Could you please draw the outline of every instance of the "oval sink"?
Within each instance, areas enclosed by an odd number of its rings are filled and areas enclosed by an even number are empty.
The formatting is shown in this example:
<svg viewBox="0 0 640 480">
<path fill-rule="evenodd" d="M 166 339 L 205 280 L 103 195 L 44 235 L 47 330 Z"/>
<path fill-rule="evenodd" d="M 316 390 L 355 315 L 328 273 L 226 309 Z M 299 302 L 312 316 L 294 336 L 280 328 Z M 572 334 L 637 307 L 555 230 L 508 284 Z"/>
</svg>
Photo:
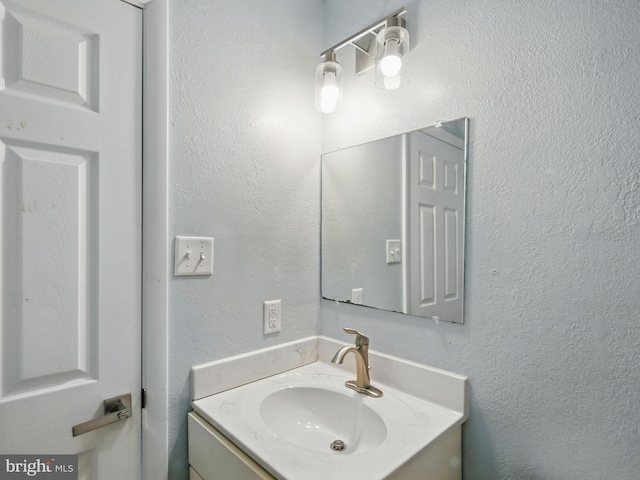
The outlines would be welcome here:
<svg viewBox="0 0 640 480">
<path fill-rule="evenodd" d="M 304 386 L 291 386 L 269 394 L 263 400 L 260 406 L 260 414 L 265 424 L 281 439 L 308 450 L 325 453 L 331 451 L 331 445 L 336 439 L 344 443 L 344 449 L 338 449 L 340 454 L 349 454 L 364 453 L 376 448 L 383 443 L 387 435 L 387 429 L 385 423 L 379 414 L 364 404 L 364 396 L 339 393 L 330 389 Z M 345 388 L 345 393 L 350 391 Z"/>
</svg>

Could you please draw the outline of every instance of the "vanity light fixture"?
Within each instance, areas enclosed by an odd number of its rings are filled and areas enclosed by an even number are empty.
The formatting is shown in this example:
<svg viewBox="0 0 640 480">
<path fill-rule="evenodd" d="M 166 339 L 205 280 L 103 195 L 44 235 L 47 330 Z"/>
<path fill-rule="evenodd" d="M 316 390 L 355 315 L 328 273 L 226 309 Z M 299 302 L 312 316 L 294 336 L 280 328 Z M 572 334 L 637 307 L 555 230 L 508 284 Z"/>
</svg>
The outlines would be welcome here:
<svg viewBox="0 0 640 480">
<path fill-rule="evenodd" d="M 336 51 L 348 45 L 352 45 L 356 50 L 355 70 L 357 74 L 362 75 L 372 70 L 375 66 L 377 86 L 387 90 L 395 90 L 409 82 L 403 57 L 409 50 L 409 34 L 406 28 L 406 20 L 400 16 L 407 12 L 404 7 L 333 46 L 321 53 L 323 60 L 316 68 L 315 108 L 324 113 L 330 113 L 342 107 L 342 75 L 343 69 L 336 59 Z"/>
</svg>

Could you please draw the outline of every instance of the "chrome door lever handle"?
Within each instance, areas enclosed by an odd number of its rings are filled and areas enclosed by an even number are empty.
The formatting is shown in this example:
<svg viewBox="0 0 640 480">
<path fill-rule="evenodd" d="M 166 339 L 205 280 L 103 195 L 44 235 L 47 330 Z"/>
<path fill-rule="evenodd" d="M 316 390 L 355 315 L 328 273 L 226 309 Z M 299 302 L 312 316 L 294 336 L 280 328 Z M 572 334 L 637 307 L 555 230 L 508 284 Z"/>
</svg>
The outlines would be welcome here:
<svg viewBox="0 0 640 480">
<path fill-rule="evenodd" d="M 104 400 L 104 415 L 72 427 L 72 433 L 74 437 L 94 430 L 113 423 L 123 420 L 132 416 L 131 407 L 131 393 Z"/>
</svg>

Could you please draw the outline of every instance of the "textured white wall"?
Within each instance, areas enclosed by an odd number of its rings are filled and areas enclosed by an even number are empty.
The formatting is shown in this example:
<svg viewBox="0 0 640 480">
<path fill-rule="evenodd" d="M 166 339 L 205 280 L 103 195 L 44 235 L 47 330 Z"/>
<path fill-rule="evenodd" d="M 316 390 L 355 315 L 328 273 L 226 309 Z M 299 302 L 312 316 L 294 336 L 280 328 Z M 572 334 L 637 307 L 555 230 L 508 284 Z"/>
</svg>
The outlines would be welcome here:
<svg viewBox="0 0 640 480">
<path fill-rule="evenodd" d="M 189 407 L 189 366 L 318 332 L 319 151 L 329 151 L 465 115 L 472 117 L 469 181 L 466 324 L 456 325 L 331 303 L 322 303 L 322 333 L 348 339 L 339 329 L 347 325 L 364 330 L 372 337 L 372 348 L 470 375 L 471 381 L 471 417 L 464 429 L 464 478 L 477 479 L 632 479 L 639 472 L 640 328 L 638 320 L 640 181 L 637 165 L 640 147 L 637 32 L 640 10 L 636 0 L 520 2 L 484 1 L 280 0 L 276 2 L 217 0 L 177 0 L 170 2 L 171 33 L 171 233 L 216 236 L 215 275 L 209 279 L 173 278 L 170 295 L 170 417 L 171 479 L 186 478 L 186 412 Z M 320 51 L 405 3 L 413 42 L 411 83 L 398 93 L 377 91 L 370 76 L 352 75 L 348 49 L 338 57 L 346 67 L 345 108 L 340 114 L 324 116 L 322 149 L 320 117 L 312 112 L 313 71 Z M 261 301 L 275 298 L 283 299 L 283 331 L 274 337 L 261 336 Z M 322 41 L 322 5 L 326 32 Z"/>
<path fill-rule="evenodd" d="M 214 277 L 173 277 L 170 286 L 170 425 L 170 479 L 187 479 L 186 421 L 190 397 L 189 368 L 195 364 L 312 335 L 319 332 L 319 206 L 321 133 L 321 115 L 313 110 L 314 71 L 322 38 L 322 5 L 320 0 L 280 0 L 276 2 L 223 0 L 176 0 L 170 2 L 170 218 L 172 235 L 215 236 Z M 282 299 L 282 332 L 267 337 L 262 334 L 262 301 Z"/>
<path fill-rule="evenodd" d="M 559 0 L 542 2 L 399 0 L 325 0 L 325 47 L 405 4 L 410 12 L 409 27 L 412 36 L 411 79 L 406 88 L 393 93 L 376 90 L 371 76 L 354 77 L 348 52 L 337 57 L 346 70 L 344 110 L 323 120 L 323 152 L 463 116 L 471 116 L 467 235 L 465 325 L 454 325 L 329 302 L 322 302 L 322 333 L 347 340 L 342 326 L 357 328 L 370 335 L 372 348 L 471 376 L 471 412 L 463 432 L 464 475 L 469 479 L 636 479 L 640 470 L 640 323 L 639 319 L 640 265 L 640 117 L 638 29 L 640 10 L 637 0 Z"/>
</svg>

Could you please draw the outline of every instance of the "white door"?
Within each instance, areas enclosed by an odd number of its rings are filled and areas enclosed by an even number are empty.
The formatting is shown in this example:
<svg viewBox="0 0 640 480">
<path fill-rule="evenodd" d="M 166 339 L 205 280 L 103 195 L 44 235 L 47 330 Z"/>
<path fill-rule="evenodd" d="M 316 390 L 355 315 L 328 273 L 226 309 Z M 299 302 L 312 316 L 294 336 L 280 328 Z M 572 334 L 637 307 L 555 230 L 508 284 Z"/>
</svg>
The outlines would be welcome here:
<svg viewBox="0 0 640 480">
<path fill-rule="evenodd" d="M 410 313 L 417 315 L 462 322 L 462 310 L 464 219 L 464 150 L 417 130 L 409 135 L 409 235 L 408 284 Z"/>
<path fill-rule="evenodd" d="M 0 211 L 1 249 L 0 372 L 0 454 L 79 454 L 80 479 L 140 479 L 141 404 L 141 10 L 117 0 L 0 0 Z M 103 415 L 103 399 L 132 393 L 132 417 L 75 437 L 71 427 Z"/>
</svg>

